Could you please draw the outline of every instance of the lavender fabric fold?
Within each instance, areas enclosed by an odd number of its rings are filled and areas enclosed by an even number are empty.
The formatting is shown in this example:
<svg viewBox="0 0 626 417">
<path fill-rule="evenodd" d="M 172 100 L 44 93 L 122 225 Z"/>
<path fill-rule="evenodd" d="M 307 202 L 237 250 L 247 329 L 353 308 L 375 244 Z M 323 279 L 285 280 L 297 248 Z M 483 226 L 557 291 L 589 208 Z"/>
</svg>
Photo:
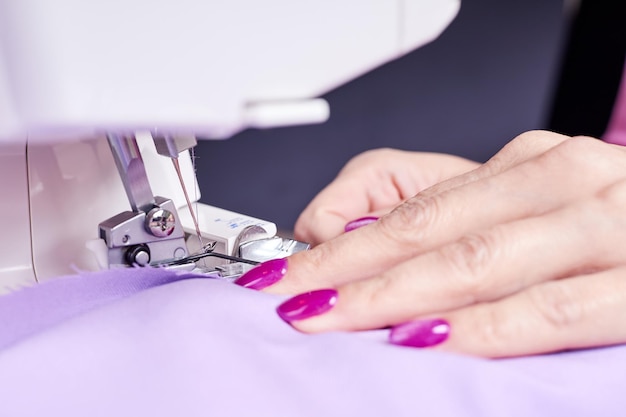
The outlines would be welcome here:
<svg viewBox="0 0 626 417">
<path fill-rule="evenodd" d="M 295 331 L 277 317 L 274 310 L 282 298 L 238 287 L 225 282 L 162 270 L 142 269 L 104 272 L 64 278 L 0 298 L 0 416 L 327 416 L 566 416 L 614 416 L 626 413 L 626 346 L 622 346 L 508 360 L 490 360 L 386 345 L 384 332 L 305 335 Z"/>
</svg>

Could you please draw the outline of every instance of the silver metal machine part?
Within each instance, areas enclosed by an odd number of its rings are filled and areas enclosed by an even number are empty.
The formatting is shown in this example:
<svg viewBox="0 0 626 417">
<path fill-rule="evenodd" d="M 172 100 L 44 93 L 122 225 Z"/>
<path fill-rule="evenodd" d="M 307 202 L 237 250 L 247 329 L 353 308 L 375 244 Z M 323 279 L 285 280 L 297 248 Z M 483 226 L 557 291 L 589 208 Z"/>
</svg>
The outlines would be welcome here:
<svg viewBox="0 0 626 417">
<path fill-rule="evenodd" d="M 99 228 L 100 237 L 104 240 L 108 249 L 108 267 L 137 265 L 144 266 L 156 260 L 183 258 L 188 254 L 185 242 L 185 235 L 182 225 L 177 217 L 176 207 L 172 200 L 153 195 L 135 136 L 129 136 L 109 134 L 107 138 L 117 167 L 131 206 L 132 211 L 123 212 L 100 223 Z"/>
<path fill-rule="evenodd" d="M 194 223 L 200 246 L 199 252 L 190 255 L 187 244 L 186 235 L 178 217 L 176 207 L 172 200 L 163 197 L 153 196 L 135 136 L 107 135 L 108 140 L 132 209 L 114 216 L 100 224 L 100 236 L 105 242 L 108 249 L 108 267 L 136 265 L 181 268 L 191 268 L 210 275 L 216 275 L 231 281 L 242 275 L 258 263 L 272 259 L 285 257 L 302 250 L 308 249 L 309 245 L 305 243 L 273 236 L 260 225 L 247 226 L 237 237 L 233 246 L 233 253 L 222 253 L 215 251 L 217 242 L 203 242 L 197 220 L 184 183 L 178 162 L 178 155 L 196 144 L 195 138 L 186 136 L 153 136 L 158 153 L 172 159 Z M 220 258 L 225 262 L 209 268 L 200 261 L 208 258 Z"/>
<path fill-rule="evenodd" d="M 135 212 L 141 210 L 148 212 L 155 204 L 153 195 L 147 175 L 144 164 L 135 136 L 131 135 L 130 136 L 109 134 L 107 137 L 117 167 L 132 209 Z"/>
<path fill-rule="evenodd" d="M 234 244 L 232 256 L 240 256 L 240 247 L 244 244 L 253 241 L 270 238 L 272 237 L 263 227 L 256 225 L 252 225 L 246 227 L 237 237 Z"/>
<path fill-rule="evenodd" d="M 169 236 L 173 233 L 176 225 L 175 217 L 173 213 L 161 207 L 154 207 L 146 214 L 145 225 L 147 230 L 153 235 L 157 237 L 162 238 Z"/>
<path fill-rule="evenodd" d="M 196 137 L 192 135 L 179 135 L 175 136 L 169 135 L 166 136 L 153 134 L 153 140 L 158 154 L 171 158 L 173 164 L 179 180 L 188 208 L 191 217 L 193 222 L 198 240 L 201 246 L 203 245 L 202 237 L 196 214 L 194 212 L 193 208 L 182 174 L 178 158 L 181 152 L 185 151 L 192 148 L 197 145 Z"/>
<path fill-rule="evenodd" d="M 157 153 L 164 156 L 172 158 L 178 158 L 183 151 L 191 149 L 197 145 L 197 140 L 195 136 L 191 135 L 179 135 L 175 136 L 171 135 L 163 136 L 165 135 L 152 134 Z"/>
<path fill-rule="evenodd" d="M 261 262 L 272 259 L 283 258 L 304 250 L 309 249 L 310 244 L 291 239 L 275 236 L 270 238 L 254 240 L 244 243 L 239 247 L 239 252 L 238 256 L 245 259 Z"/>
<path fill-rule="evenodd" d="M 159 230 L 162 226 L 152 229 L 145 227 L 148 217 L 144 211 L 126 211 L 100 223 L 100 237 L 105 241 L 108 251 L 109 267 L 129 266 L 134 265 L 144 266 L 159 260 L 184 258 L 188 254 L 185 242 L 185 234 L 183 228 L 178 219 L 174 217 L 172 227 L 167 221 L 164 226 L 170 233 L 163 236 L 155 236 L 154 231 Z M 175 205 L 171 200 L 160 197 L 155 197 L 155 203 L 160 211 L 176 213 Z"/>
</svg>

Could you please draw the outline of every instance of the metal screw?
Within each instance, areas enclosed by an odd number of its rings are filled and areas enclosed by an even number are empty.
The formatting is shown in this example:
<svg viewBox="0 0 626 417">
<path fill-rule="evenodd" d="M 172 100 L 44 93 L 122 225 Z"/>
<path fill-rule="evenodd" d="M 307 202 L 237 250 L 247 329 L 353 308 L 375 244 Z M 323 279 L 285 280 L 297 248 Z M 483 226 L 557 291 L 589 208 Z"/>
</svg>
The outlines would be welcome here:
<svg viewBox="0 0 626 417">
<path fill-rule="evenodd" d="M 146 229 L 152 234 L 157 237 L 166 237 L 172 234 L 175 228 L 175 218 L 172 212 L 158 207 L 156 207 L 149 211 L 146 217 Z"/>
</svg>

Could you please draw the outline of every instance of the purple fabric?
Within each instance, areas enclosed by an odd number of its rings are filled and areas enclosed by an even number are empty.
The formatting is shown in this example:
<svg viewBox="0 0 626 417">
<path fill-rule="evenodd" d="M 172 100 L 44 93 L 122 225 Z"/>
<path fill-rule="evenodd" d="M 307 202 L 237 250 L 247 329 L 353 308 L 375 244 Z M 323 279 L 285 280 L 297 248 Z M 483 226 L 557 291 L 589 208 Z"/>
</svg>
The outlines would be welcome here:
<svg viewBox="0 0 626 417">
<path fill-rule="evenodd" d="M 43 283 L 38 286 L 23 289 L 0 298 L 0 350 L 25 337 L 43 330 L 55 324 L 117 299 L 123 298 L 148 288 L 196 276 L 187 272 L 176 272 L 164 269 L 137 268 L 84 274 L 84 279 L 78 279 L 74 276 L 62 277 Z"/>
<path fill-rule="evenodd" d="M 68 277 L 0 299 L 0 329 L 5 346 L 0 352 L 0 416 L 321 416 L 325 415 L 392 416 L 613 416 L 625 414 L 626 346 L 497 361 L 387 345 L 384 332 L 306 335 L 296 332 L 276 316 L 274 309 L 284 298 L 248 290 L 222 281 L 178 275 L 167 271 L 138 269 Z M 117 287 L 127 288 L 130 281 L 136 290 L 116 291 Z"/>
</svg>

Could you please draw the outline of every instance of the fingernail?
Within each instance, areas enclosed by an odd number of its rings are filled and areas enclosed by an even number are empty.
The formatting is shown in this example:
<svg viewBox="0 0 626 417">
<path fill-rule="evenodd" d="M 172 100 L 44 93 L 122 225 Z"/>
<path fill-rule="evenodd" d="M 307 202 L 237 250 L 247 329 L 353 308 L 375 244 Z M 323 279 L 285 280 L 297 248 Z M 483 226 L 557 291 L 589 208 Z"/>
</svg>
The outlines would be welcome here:
<svg viewBox="0 0 626 417">
<path fill-rule="evenodd" d="M 449 323 L 443 319 L 433 319 L 431 320 L 420 320 L 408 322 L 392 327 L 389 336 L 389 340 L 390 344 L 421 348 L 434 346 L 444 342 L 449 337 L 450 329 Z"/>
<path fill-rule="evenodd" d="M 248 288 L 256 290 L 260 290 L 269 286 L 281 280 L 287 271 L 287 261 L 286 257 L 281 259 L 275 259 L 264 262 L 255 267 L 234 281 L 235 284 Z"/>
<path fill-rule="evenodd" d="M 333 308 L 337 301 L 338 295 L 337 291 L 333 289 L 322 289 L 300 294 L 284 302 L 277 308 L 277 312 L 280 317 L 287 322 L 305 319 L 322 314 Z"/>
<path fill-rule="evenodd" d="M 372 216 L 367 216 L 369 217 L 364 217 L 348 222 L 345 226 L 344 231 L 347 232 L 351 231 L 377 221 L 380 218 Z"/>
</svg>

